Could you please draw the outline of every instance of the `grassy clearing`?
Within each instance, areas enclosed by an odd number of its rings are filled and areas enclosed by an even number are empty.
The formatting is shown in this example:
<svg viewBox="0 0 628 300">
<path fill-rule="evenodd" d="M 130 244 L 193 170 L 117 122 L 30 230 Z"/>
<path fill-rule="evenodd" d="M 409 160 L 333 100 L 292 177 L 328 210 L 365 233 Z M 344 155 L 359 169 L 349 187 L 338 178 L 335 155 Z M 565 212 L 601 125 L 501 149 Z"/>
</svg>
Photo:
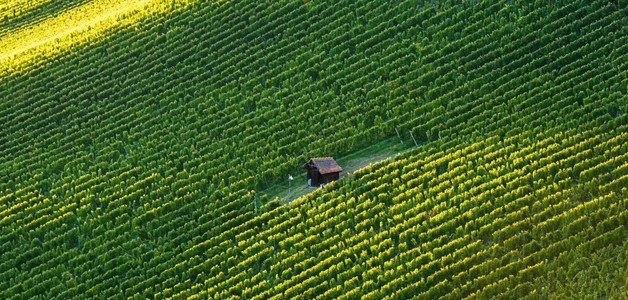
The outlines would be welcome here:
<svg viewBox="0 0 628 300">
<path fill-rule="evenodd" d="M 346 177 L 348 173 L 352 173 L 369 165 L 395 155 L 414 146 L 412 142 L 406 141 L 402 144 L 397 136 L 381 140 L 364 148 L 354 152 L 334 158 L 343 169 L 339 176 L 342 178 Z M 298 174 L 286 174 L 285 178 L 273 184 L 266 189 L 261 191 L 261 195 L 267 195 L 269 200 L 277 197 L 282 200 L 287 204 L 297 198 L 316 190 L 316 188 L 306 187 L 306 174 L 305 170 L 299 170 Z M 292 183 L 288 179 L 288 175 L 293 175 Z"/>
</svg>

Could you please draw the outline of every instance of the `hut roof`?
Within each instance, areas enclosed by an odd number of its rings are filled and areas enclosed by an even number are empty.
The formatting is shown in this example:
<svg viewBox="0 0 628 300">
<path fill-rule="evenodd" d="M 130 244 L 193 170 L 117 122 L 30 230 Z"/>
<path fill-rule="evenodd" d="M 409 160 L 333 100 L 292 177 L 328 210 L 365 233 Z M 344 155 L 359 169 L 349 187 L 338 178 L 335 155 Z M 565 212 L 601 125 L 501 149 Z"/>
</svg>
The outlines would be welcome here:
<svg viewBox="0 0 628 300">
<path fill-rule="evenodd" d="M 313 158 L 307 163 L 302 166 L 306 169 L 314 167 L 317 168 L 320 173 L 324 175 L 325 174 L 333 173 L 342 171 L 342 169 L 335 161 L 332 157 L 322 157 L 318 158 Z"/>
</svg>

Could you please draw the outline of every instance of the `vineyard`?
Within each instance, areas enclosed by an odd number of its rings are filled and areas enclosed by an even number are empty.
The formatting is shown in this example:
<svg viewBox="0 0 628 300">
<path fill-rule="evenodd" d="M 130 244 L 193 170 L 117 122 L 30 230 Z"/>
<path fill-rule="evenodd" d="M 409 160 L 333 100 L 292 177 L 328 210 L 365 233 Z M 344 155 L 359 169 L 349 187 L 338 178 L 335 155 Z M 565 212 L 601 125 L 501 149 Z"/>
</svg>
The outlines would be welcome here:
<svg viewBox="0 0 628 300">
<path fill-rule="evenodd" d="M 376 299 L 494 299 L 620 298 L 628 296 L 628 7 L 627 1 L 411 1 L 266 1 L 144 0 L 129 9 L 126 0 L 11 1 L 0 6 L 0 299 L 50 298 Z M 285 204 L 261 192 L 299 170 L 312 157 L 348 155 L 379 141 L 398 137 L 411 148 Z M 92 14 L 99 14 L 99 23 L 77 26 Z M 56 37 L 43 43 L 32 42 L 47 36 Z"/>
</svg>

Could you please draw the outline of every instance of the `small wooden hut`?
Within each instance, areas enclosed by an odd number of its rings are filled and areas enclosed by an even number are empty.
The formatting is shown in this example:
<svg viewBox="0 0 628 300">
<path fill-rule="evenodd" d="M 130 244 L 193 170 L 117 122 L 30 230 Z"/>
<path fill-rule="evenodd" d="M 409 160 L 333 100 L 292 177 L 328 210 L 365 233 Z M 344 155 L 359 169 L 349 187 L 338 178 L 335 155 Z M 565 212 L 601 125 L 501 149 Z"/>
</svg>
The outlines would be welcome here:
<svg viewBox="0 0 628 300">
<path fill-rule="evenodd" d="M 310 159 L 307 163 L 303 165 L 303 169 L 307 169 L 307 185 L 316 187 L 322 184 L 326 184 L 339 179 L 339 173 L 343 170 L 336 162 L 332 157 L 322 157 L 320 158 L 314 158 Z"/>
</svg>

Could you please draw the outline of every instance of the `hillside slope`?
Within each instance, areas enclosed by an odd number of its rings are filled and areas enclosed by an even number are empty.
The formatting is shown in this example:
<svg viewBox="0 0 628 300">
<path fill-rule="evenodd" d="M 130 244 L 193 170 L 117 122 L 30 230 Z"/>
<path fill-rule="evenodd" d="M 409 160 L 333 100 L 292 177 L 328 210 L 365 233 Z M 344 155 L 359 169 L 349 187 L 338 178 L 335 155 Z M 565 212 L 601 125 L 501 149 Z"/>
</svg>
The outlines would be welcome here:
<svg viewBox="0 0 628 300">
<path fill-rule="evenodd" d="M 170 297 L 227 298 L 417 298 L 612 297 L 625 294 L 627 266 L 628 130 L 627 72 L 628 4 L 599 1 L 462 1 L 278 1 L 205 2 L 191 0 L 118 24 L 68 49 L 45 45 L 54 54 L 34 57 L 27 51 L 14 59 L 29 62 L 0 79 L 0 298 Z M 298 169 L 309 157 L 347 154 L 382 138 L 393 136 L 396 128 L 409 143 L 411 132 L 421 145 L 297 200 L 286 206 L 256 193 Z M 169 7 L 170 1 L 153 1 L 156 7 Z"/>
</svg>

